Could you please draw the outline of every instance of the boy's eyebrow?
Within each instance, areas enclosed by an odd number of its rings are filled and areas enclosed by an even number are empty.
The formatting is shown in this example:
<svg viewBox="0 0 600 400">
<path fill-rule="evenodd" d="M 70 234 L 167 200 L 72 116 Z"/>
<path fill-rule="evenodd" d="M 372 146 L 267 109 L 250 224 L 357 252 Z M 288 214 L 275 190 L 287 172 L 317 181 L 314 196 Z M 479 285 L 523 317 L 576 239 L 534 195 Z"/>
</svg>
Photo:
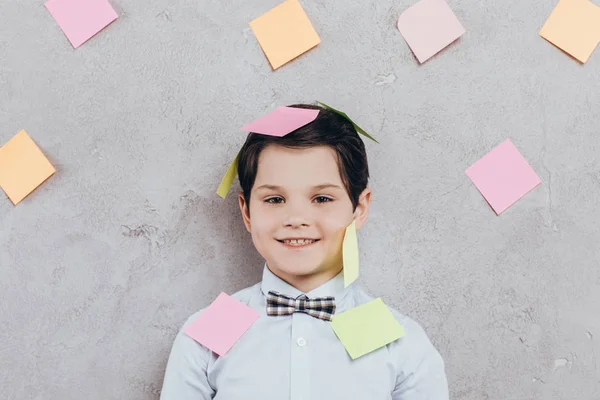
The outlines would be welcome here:
<svg viewBox="0 0 600 400">
<path fill-rule="evenodd" d="M 316 185 L 311 188 L 318 190 L 321 190 L 329 188 L 336 189 L 344 189 L 340 186 L 335 184 L 329 183 L 323 183 L 325 184 Z M 276 185 L 265 184 L 260 186 L 255 189 L 257 190 L 266 189 L 276 191 L 280 191 L 283 187 Z"/>
<path fill-rule="evenodd" d="M 340 186 L 335 184 L 328 183 L 326 183 L 324 184 L 317 185 L 312 187 L 315 189 L 320 190 L 329 188 L 338 189 L 344 189 Z"/>
</svg>

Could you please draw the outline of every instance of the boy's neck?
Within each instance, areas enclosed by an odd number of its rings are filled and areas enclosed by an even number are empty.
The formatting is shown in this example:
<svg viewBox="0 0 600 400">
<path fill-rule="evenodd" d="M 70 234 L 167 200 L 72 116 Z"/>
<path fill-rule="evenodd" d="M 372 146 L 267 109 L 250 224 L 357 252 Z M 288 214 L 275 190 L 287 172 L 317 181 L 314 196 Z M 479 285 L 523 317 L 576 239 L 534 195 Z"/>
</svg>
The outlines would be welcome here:
<svg viewBox="0 0 600 400">
<path fill-rule="evenodd" d="M 301 292 L 306 294 L 321 286 L 332 279 L 339 274 L 342 269 L 342 266 L 325 270 L 311 275 L 290 275 L 278 269 L 270 267 L 267 262 L 267 268 L 278 277 Z"/>
</svg>

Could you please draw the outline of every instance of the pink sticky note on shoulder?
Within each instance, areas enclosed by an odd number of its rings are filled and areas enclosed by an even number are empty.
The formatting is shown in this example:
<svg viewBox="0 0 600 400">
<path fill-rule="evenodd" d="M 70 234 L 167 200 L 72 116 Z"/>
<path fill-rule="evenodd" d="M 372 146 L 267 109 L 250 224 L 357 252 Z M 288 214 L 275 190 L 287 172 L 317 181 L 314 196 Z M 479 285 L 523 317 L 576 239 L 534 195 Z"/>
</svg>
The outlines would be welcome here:
<svg viewBox="0 0 600 400">
<path fill-rule="evenodd" d="M 210 306 L 205 309 L 198 318 L 187 326 L 183 332 L 199 343 L 208 348 L 220 356 L 224 356 L 259 317 L 259 313 L 248 306 L 236 300 L 225 293 L 221 293 L 213 302 Z"/>
<path fill-rule="evenodd" d="M 77 48 L 108 25 L 117 19 L 118 15 L 108 2 L 107 0 L 50 0 L 45 3 L 46 7 L 63 31 L 74 48 Z"/>
<path fill-rule="evenodd" d="M 270 113 L 242 127 L 241 130 L 251 132 L 267 135 L 282 137 L 303 126 L 315 120 L 318 116 L 319 110 L 288 107 L 280 106 Z"/>
<path fill-rule="evenodd" d="M 423 63 L 453 42 L 465 33 L 465 30 L 454 14 L 445 0 L 421 0 L 401 14 L 398 20 L 397 27 L 420 63 Z"/>
<path fill-rule="evenodd" d="M 501 213 L 530 191 L 541 183 L 540 179 L 510 140 L 506 140 L 491 151 L 465 171 L 467 175 L 497 214 Z"/>
</svg>

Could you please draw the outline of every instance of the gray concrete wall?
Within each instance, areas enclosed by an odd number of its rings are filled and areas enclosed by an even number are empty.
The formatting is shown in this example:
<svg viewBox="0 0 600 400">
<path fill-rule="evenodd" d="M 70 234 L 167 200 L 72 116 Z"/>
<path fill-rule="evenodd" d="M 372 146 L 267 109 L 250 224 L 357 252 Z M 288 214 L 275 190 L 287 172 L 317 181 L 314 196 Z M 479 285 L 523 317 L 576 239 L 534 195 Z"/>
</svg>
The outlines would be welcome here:
<svg viewBox="0 0 600 400">
<path fill-rule="evenodd" d="M 0 1 L 0 140 L 2 144 L 24 127 L 57 167 L 57 174 L 16 208 L 5 197 L 0 200 L 0 398 L 13 400 L 80 399 L 157 399 L 172 339 L 187 316 L 209 303 L 220 291 L 233 292 L 259 281 L 262 265 L 241 222 L 234 195 L 223 201 L 214 194 L 220 179 L 245 137 L 238 127 L 278 105 L 319 100 L 344 110 L 381 141 L 381 146 L 367 141 L 374 196 L 371 218 L 359 235 L 363 285 L 371 292 L 422 323 L 445 358 L 453 400 L 600 400 L 600 207 L 600 131 L 600 49 L 584 67 L 537 35 L 554 6 L 555 0 L 453 0 L 449 2 L 468 33 L 443 52 L 420 67 L 394 25 L 398 17 L 413 1 L 301 1 L 323 42 L 317 48 L 273 73 L 247 23 L 277 4 L 279 0 L 225 1 L 173 0 L 110 0 L 121 17 L 104 32 L 74 51 L 39 0 Z M 496 216 L 463 172 L 466 168 L 506 138 L 511 138 L 544 182 L 500 217 Z"/>
</svg>

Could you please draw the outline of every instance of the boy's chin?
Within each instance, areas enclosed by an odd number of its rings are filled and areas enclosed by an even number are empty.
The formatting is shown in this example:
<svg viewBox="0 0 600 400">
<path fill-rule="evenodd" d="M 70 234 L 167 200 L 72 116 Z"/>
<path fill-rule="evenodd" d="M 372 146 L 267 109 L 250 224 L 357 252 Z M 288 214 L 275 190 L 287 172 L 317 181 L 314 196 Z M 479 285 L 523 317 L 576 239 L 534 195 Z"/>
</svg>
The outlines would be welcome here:
<svg viewBox="0 0 600 400">
<path fill-rule="evenodd" d="M 323 272 L 322 268 L 321 263 L 315 262 L 292 262 L 294 263 L 286 262 L 278 262 L 273 265 L 269 263 L 267 264 L 271 267 L 275 267 L 273 272 L 279 272 L 289 276 L 293 276 L 297 277 L 308 276 Z"/>
</svg>

